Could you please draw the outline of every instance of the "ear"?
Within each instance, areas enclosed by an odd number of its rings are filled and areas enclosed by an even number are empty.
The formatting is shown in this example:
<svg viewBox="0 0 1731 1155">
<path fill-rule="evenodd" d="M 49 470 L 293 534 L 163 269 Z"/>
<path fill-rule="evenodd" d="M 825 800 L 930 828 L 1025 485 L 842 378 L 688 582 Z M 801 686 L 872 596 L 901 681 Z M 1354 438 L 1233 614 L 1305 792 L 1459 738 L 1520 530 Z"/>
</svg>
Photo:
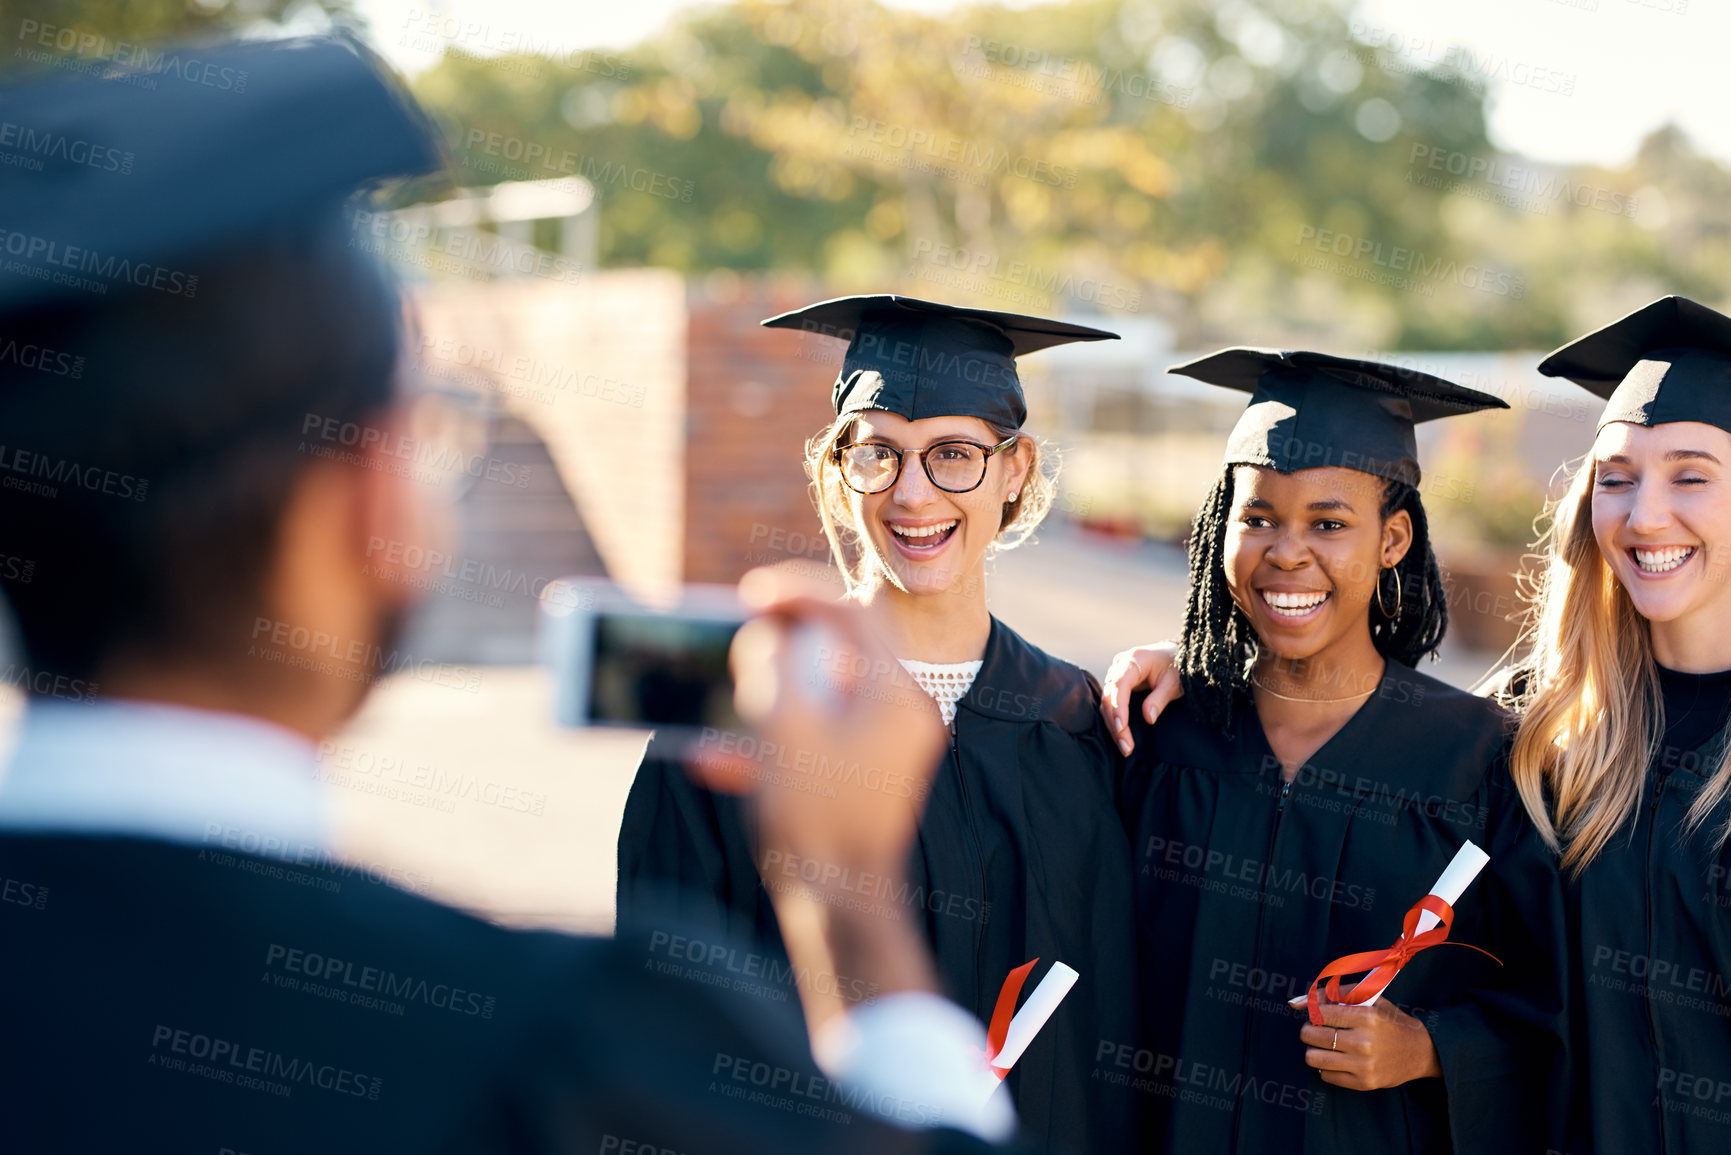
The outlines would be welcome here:
<svg viewBox="0 0 1731 1155">
<path fill-rule="evenodd" d="M 396 608 L 415 602 L 420 577 L 441 572 L 451 557 L 453 534 L 450 510 L 438 483 L 420 471 L 404 468 L 404 461 L 383 451 L 384 445 L 401 445 L 409 430 L 406 412 L 399 406 L 375 414 L 368 422 L 383 434 L 366 452 L 363 467 L 350 470 L 356 498 L 351 544 L 355 569 L 367 581 L 381 603 Z"/>
<path fill-rule="evenodd" d="M 1004 475 L 1004 496 L 1006 500 L 1010 494 L 1016 494 L 1019 502 L 1032 470 L 1035 458 L 1035 447 L 1031 439 L 1018 434 L 1016 445 L 1003 455 L 1007 461 L 1007 468 Z"/>
<path fill-rule="evenodd" d="M 1411 518 L 1407 510 L 1401 509 L 1392 514 L 1383 524 L 1382 535 L 1382 567 L 1387 568 L 1397 565 L 1406 555 L 1413 544 L 1415 535 Z"/>
</svg>

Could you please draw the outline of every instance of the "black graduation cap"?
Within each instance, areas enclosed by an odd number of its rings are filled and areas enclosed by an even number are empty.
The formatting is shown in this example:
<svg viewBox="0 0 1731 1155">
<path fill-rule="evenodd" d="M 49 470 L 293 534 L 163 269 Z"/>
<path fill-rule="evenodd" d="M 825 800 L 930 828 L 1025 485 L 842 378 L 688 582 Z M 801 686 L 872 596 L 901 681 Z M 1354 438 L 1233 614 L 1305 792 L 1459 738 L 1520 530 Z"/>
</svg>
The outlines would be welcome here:
<svg viewBox="0 0 1731 1155">
<path fill-rule="evenodd" d="M 1731 431 L 1731 318 L 1687 298 L 1666 296 L 1554 351 L 1538 367 L 1542 374 L 1569 379 L 1609 401 L 1599 420 L 1599 428 L 1617 420 L 1649 426 L 1678 421 L 1700 421 Z"/>
<path fill-rule="evenodd" d="M 1485 409 L 1509 407 L 1504 400 L 1422 372 L 1378 362 L 1338 357 L 1322 353 L 1236 347 L 1172 367 L 1167 371 L 1251 394 L 1251 403 L 1230 434 L 1224 463 L 1261 465 L 1288 473 L 1312 467 L 1342 466 L 1416 486 L 1420 479 L 1414 427 L 1418 422 Z"/>
<path fill-rule="evenodd" d="M 152 49 L 142 72 L 32 79 L 0 90 L 0 118 L 13 133 L 9 149 L 25 162 L 0 167 L 0 311 L 66 297 L 99 298 L 137 285 L 187 295 L 197 257 L 336 210 L 358 186 L 381 179 L 426 174 L 442 164 L 430 123 L 371 53 L 350 40 L 324 37 Z"/>
<path fill-rule="evenodd" d="M 1076 324 L 1018 314 L 953 306 L 899 295 L 879 294 L 835 298 L 763 320 L 763 326 L 812 332 L 849 341 L 832 394 L 837 415 L 868 410 L 889 411 L 910 420 L 936 416 L 974 416 L 1007 428 L 1020 428 L 1026 417 L 1026 403 L 1014 360 L 1017 356 L 1069 342 L 1118 339 L 1115 333 Z"/>
</svg>

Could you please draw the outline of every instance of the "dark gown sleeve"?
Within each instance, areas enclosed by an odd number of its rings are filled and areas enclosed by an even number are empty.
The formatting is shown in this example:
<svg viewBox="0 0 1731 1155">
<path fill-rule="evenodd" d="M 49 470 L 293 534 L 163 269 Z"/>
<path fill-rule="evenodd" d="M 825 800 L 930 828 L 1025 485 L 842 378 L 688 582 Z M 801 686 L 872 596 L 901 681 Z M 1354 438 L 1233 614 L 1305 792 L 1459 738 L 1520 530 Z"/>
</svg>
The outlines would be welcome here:
<svg viewBox="0 0 1731 1155">
<path fill-rule="evenodd" d="M 1455 1152 L 1541 1153 L 1560 1149 L 1567 1087 L 1564 1045 L 1568 981 L 1564 895 L 1555 859 L 1532 826 L 1500 759 L 1484 789 L 1487 806 L 1484 848 L 1491 859 L 1476 885 L 1485 913 L 1472 944 L 1493 953 L 1503 965 L 1478 968 L 1486 983 L 1467 988 L 1461 1000 L 1431 1012 L 1426 1022 L 1442 1069 Z"/>
<path fill-rule="evenodd" d="M 729 933 L 784 955 L 777 924 L 757 872 L 746 811 L 738 797 L 714 793 L 691 778 L 682 758 L 658 738 L 650 739 L 627 800 L 618 843 L 617 921 L 622 924 L 643 910 L 705 920 L 721 919 Z"/>
</svg>

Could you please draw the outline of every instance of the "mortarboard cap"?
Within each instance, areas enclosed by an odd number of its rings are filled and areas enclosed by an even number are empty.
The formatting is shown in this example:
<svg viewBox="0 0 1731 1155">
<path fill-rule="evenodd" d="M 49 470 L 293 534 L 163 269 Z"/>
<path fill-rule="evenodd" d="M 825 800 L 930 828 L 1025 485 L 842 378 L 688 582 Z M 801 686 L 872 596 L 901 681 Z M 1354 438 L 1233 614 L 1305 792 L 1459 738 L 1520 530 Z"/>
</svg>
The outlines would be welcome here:
<svg viewBox="0 0 1731 1155">
<path fill-rule="evenodd" d="M 1482 409 L 1509 407 L 1502 399 L 1430 375 L 1383 363 L 1302 351 L 1285 351 L 1234 347 L 1168 369 L 1178 374 L 1251 394 L 1251 402 L 1229 437 L 1224 463 L 1261 465 L 1287 474 L 1303 469 L 1339 465 L 1416 486 L 1420 480 L 1414 424 Z"/>
<path fill-rule="evenodd" d="M 1085 326 L 1025 315 L 953 306 L 898 295 L 881 294 L 835 298 L 764 320 L 763 326 L 806 331 L 849 341 L 832 394 L 837 415 L 869 410 L 891 411 L 911 421 L 934 416 L 973 416 L 1007 428 L 1020 428 L 1026 417 L 1026 403 L 1014 360 L 1020 355 L 1071 342 L 1117 339 L 1118 334 Z"/>
<path fill-rule="evenodd" d="M 356 188 L 376 180 L 425 174 L 440 167 L 441 159 L 428 120 L 367 50 L 342 38 L 308 38 L 152 49 L 146 71 L 28 80 L 0 90 L 0 119 L 13 134 L 11 152 L 31 163 L 0 166 L 0 312 L 70 297 L 105 296 L 137 285 L 186 295 L 196 258 L 335 212 Z"/>
<path fill-rule="evenodd" d="M 1597 427 L 1620 421 L 1648 426 L 1679 421 L 1699 421 L 1731 431 L 1731 317 L 1680 296 L 1666 296 L 1554 351 L 1538 367 L 1544 375 L 1569 379 L 1608 401 Z"/>
</svg>

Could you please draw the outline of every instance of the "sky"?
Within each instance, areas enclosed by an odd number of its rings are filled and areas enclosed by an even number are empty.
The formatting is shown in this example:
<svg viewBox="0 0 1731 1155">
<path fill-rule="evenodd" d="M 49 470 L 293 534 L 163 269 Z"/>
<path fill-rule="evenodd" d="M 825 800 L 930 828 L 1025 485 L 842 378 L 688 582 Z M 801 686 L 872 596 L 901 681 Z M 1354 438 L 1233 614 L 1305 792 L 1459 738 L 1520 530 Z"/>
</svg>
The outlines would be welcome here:
<svg viewBox="0 0 1731 1155">
<path fill-rule="evenodd" d="M 1731 39 L 1731 0 L 1360 0 L 1352 17 L 1359 40 L 1377 46 L 1395 67 L 1424 68 L 1449 58 L 1470 75 L 1491 76 L 1491 135 L 1499 147 L 1541 160 L 1563 163 L 1585 161 L 1619 168 L 1630 159 L 1643 135 L 1670 120 L 1681 124 L 1703 151 L 1731 162 L 1731 73 L 1724 56 Z M 439 40 L 416 42 L 415 27 L 466 28 L 465 47 L 505 46 L 523 34 L 563 51 L 630 47 L 658 29 L 690 0 L 360 0 L 379 48 L 403 70 L 416 73 L 437 61 Z M 936 12 L 958 7 L 958 0 L 890 0 L 890 6 Z"/>
</svg>

